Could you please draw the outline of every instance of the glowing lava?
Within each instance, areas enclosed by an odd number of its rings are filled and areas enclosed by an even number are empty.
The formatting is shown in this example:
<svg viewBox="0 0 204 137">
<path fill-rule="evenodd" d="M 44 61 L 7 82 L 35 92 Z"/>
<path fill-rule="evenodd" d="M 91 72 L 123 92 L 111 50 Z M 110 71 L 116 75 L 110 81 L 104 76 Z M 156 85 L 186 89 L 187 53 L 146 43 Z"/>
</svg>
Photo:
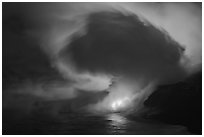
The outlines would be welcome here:
<svg viewBox="0 0 204 137">
<path fill-rule="evenodd" d="M 140 85 L 136 82 L 132 82 L 125 79 L 121 79 L 123 80 L 120 80 L 111 85 L 109 89 L 105 90 L 108 91 L 109 91 L 106 97 L 102 100 L 95 104 L 90 104 L 88 107 L 88 109 L 94 113 L 98 113 L 96 112 L 102 113 L 100 112 L 109 113 L 113 113 L 117 112 L 126 113 L 132 112 L 134 110 L 139 108 L 139 104 L 140 105 L 143 98 L 143 94 L 141 93 L 147 93 L 142 91 L 145 89 L 142 89 Z"/>
<path fill-rule="evenodd" d="M 129 105 L 131 100 L 127 97 L 120 99 L 118 99 L 115 101 L 111 103 L 111 107 L 113 111 L 116 111 L 124 108 L 128 105 Z"/>
</svg>

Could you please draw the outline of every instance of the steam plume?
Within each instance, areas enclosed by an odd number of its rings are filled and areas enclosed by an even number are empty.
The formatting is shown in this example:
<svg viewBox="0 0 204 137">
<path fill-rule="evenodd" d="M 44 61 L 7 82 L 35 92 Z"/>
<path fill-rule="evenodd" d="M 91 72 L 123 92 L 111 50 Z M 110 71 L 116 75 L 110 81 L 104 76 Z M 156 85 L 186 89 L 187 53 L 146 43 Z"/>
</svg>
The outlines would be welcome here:
<svg viewBox="0 0 204 137">
<path fill-rule="evenodd" d="M 101 103 L 103 108 L 110 100 L 114 100 L 121 97 L 125 94 L 129 96 L 134 96 L 134 100 L 137 100 L 135 104 L 140 104 L 153 92 L 157 85 L 178 82 L 191 74 L 201 68 L 201 9 L 196 5 L 192 3 L 112 3 L 41 3 L 32 4 L 26 3 L 16 5 L 11 5 L 12 11 L 18 11 L 16 14 L 24 18 L 23 22 L 30 25 L 24 31 L 25 35 L 36 38 L 40 46 L 49 58 L 53 67 L 57 69 L 68 82 L 63 87 L 67 87 L 59 94 L 57 89 L 49 95 L 45 95 L 44 91 L 34 90 L 31 91 L 33 95 L 38 95 L 46 98 L 55 99 L 56 94 L 61 97 L 70 98 L 77 97 L 77 90 L 84 90 L 87 92 L 100 92 L 107 90 L 111 93 Z M 120 77 L 113 86 L 109 87 L 113 77 Z M 71 93 L 65 93 L 66 90 Z"/>
</svg>

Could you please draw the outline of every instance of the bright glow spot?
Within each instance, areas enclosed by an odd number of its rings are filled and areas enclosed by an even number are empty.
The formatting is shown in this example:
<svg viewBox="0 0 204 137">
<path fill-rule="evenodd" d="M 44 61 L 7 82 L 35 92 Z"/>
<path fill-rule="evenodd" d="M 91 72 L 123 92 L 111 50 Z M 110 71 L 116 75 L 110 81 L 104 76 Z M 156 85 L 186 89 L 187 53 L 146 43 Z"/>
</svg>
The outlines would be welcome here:
<svg viewBox="0 0 204 137">
<path fill-rule="evenodd" d="M 122 79 L 123 80 L 118 81 L 108 89 L 109 92 L 105 98 L 101 101 L 95 104 L 90 104 L 87 108 L 93 113 L 111 113 L 119 112 L 125 114 L 127 114 L 133 111 L 135 111 L 139 110 L 142 106 L 144 100 L 154 91 L 155 87 L 155 83 L 153 82 L 146 85 L 139 83 L 141 82 L 133 81 L 133 82 Z"/>
<path fill-rule="evenodd" d="M 119 99 L 113 102 L 112 102 L 111 106 L 114 111 L 116 111 L 120 109 L 124 108 L 130 103 L 130 99 L 128 97 L 124 97 L 126 98 Z"/>
</svg>

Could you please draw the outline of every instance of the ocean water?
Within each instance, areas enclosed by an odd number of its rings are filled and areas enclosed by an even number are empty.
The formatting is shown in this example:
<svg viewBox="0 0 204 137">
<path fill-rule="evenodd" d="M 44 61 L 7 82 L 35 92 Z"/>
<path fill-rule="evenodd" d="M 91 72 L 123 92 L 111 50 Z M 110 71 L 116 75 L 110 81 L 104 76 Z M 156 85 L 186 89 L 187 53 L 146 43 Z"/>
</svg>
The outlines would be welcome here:
<svg viewBox="0 0 204 137">
<path fill-rule="evenodd" d="M 170 125 L 154 121 L 146 120 L 147 119 L 125 116 L 119 113 L 113 113 L 101 115 L 91 115 L 75 113 L 69 113 L 71 114 L 66 114 L 62 117 L 55 117 L 44 115 L 24 116 L 18 119 L 14 118 L 7 118 L 6 119 L 4 115 L 3 124 L 3 134 L 28 135 L 133 135 L 131 134 L 138 135 L 168 135 L 170 134 L 175 135 L 186 134 L 190 134 L 185 127 L 178 125 Z"/>
</svg>

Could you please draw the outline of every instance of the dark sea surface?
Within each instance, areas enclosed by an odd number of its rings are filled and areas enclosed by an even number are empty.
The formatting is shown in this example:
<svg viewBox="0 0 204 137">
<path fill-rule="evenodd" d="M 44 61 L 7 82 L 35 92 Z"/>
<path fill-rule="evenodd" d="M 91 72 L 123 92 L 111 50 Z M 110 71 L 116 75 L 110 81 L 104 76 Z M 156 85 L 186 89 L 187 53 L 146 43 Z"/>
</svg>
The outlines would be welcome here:
<svg viewBox="0 0 204 137">
<path fill-rule="evenodd" d="M 171 134 L 176 135 L 183 134 L 181 135 L 187 134 L 191 134 L 185 127 L 177 125 L 168 125 L 163 123 L 146 120 L 141 118 L 125 116 L 119 113 L 112 113 L 98 116 L 96 115 L 85 114 L 73 113 L 68 114 L 63 114 L 63 116 L 59 117 L 48 116 L 46 115 L 22 116 L 21 118 L 9 117 L 10 115 L 4 116 L 3 123 L 3 134 L 28 135 L 72 135 L 70 134 L 77 135 L 104 135 L 113 134 L 120 135 L 124 134 L 149 135 L 160 135 Z"/>
</svg>

